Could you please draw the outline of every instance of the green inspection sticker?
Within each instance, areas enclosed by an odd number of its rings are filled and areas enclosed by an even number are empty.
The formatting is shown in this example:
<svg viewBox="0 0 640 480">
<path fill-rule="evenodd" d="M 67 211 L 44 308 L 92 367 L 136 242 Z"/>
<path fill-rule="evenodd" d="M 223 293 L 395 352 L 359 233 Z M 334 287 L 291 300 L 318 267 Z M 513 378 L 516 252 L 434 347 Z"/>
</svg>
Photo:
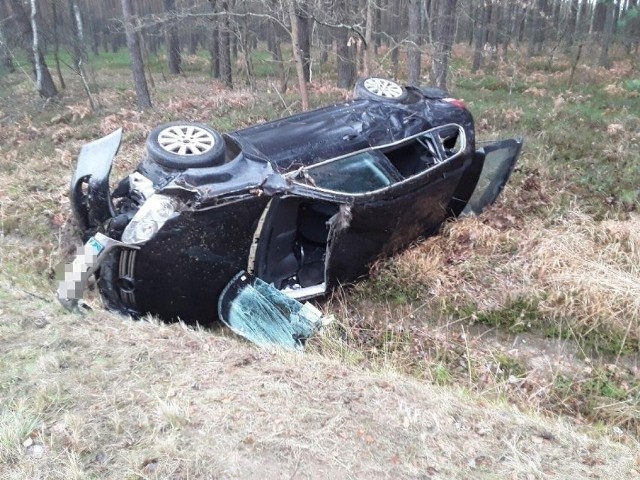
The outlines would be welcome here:
<svg viewBox="0 0 640 480">
<path fill-rule="evenodd" d="M 104 248 L 104 246 L 94 237 L 92 237 L 87 241 L 86 246 L 91 248 L 94 252 L 97 255 L 101 254 L 100 253 Z"/>
</svg>

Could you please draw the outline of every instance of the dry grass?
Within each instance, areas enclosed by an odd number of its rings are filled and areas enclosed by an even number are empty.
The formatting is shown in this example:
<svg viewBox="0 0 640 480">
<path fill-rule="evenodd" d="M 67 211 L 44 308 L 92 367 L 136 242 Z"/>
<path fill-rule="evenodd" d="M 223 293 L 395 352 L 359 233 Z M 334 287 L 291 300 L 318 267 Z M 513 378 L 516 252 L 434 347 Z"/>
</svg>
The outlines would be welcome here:
<svg viewBox="0 0 640 480">
<path fill-rule="evenodd" d="M 250 478 L 295 477 L 422 478 L 425 472 L 443 478 L 543 478 L 548 476 L 586 478 L 590 476 L 630 478 L 636 468 L 636 441 L 624 434 L 617 442 L 581 430 L 566 420 L 541 418 L 534 413 L 523 413 L 502 402 L 492 403 L 469 396 L 459 389 L 433 387 L 390 372 L 371 373 L 316 354 L 298 355 L 258 350 L 234 338 L 175 325 L 131 321 L 102 312 L 83 319 L 62 314 L 54 304 L 39 303 L 40 311 L 16 321 L 3 312 L 0 327 L 3 349 L 0 364 L 0 477 L 9 479 L 40 478 Z M 13 303 L 27 300 L 22 294 L 12 294 Z"/>
<path fill-rule="evenodd" d="M 441 236 L 431 238 L 374 270 L 372 280 L 356 288 L 357 304 L 351 296 L 337 296 L 331 304 L 341 321 L 333 337 L 351 347 L 342 358 L 400 370 L 435 383 L 462 383 L 472 390 L 500 396 L 541 409 L 565 413 L 619 427 L 637 434 L 640 430 L 640 395 L 638 346 L 640 342 L 640 256 L 640 221 L 634 213 L 625 220 L 594 221 L 591 217 L 574 211 L 550 224 L 547 220 L 522 217 L 506 206 L 517 192 L 510 190 L 504 201 L 478 218 L 467 218 L 445 225 Z M 339 349 L 323 346 L 330 351 Z"/>
<path fill-rule="evenodd" d="M 541 305 L 544 312 L 556 319 L 573 319 L 571 327 L 586 335 L 599 330 L 614 333 L 621 338 L 620 351 L 625 350 L 627 340 L 635 351 L 640 341 L 640 217 L 633 215 L 627 221 L 607 221 L 595 223 L 587 219 L 580 223 L 573 222 L 554 228 L 535 248 L 531 256 L 531 270 L 539 287 L 546 295 Z"/>
<path fill-rule="evenodd" d="M 0 104 L 0 478 L 269 478 L 273 477 L 404 478 L 639 478 L 638 444 L 640 401 L 638 300 L 640 240 L 635 189 L 589 192 L 563 164 L 564 122 L 586 123 L 596 136 L 605 132 L 611 140 L 585 149 L 571 136 L 577 167 L 603 161 L 632 179 L 640 121 L 631 111 L 610 109 L 605 123 L 596 122 L 587 107 L 600 89 L 612 102 L 624 95 L 624 81 L 632 76 L 628 62 L 618 63 L 612 73 L 584 65 L 575 75 L 591 92 L 556 90 L 567 79 L 559 61 L 552 65 L 557 71 L 500 59 L 493 70 L 469 78 L 470 86 L 480 85 L 467 100 L 477 114 L 479 134 L 493 139 L 522 128 L 528 141 L 519 166 L 500 203 L 478 218 L 468 218 L 445 225 L 442 233 L 375 267 L 371 280 L 337 294 L 323 306 L 338 318 L 332 327 L 311 342 L 304 357 L 258 350 L 220 331 L 208 332 L 150 322 L 133 322 L 101 311 L 94 294 L 88 295 L 97 312 L 83 319 L 64 314 L 52 300 L 54 264 L 70 255 L 77 240 L 66 194 L 75 156 L 82 144 L 124 124 L 127 130 L 113 178 L 131 170 L 143 153 L 146 132 L 160 122 L 182 118 L 210 123 L 224 131 L 290 112 L 297 108 L 295 93 L 284 97 L 256 93 L 242 89 L 232 93 L 196 74 L 155 83 L 155 111 L 143 114 L 132 109 L 134 94 L 128 88 L 129 72 L 96 73 L 103 110 L 96 114 L 72 96 L 79 86 L 58 105 L 42 106 L 27 87 L 18 88 Z M 343 100 L 344 93 L 320 83 L 313 92 L 317 104 Z M 507 102 L 494 104 L 501 90 L 509 91 Z M 489 109 L 475 110 L 486 94 Z M 586 109 L 577 119 L 574 106 Z"/>
</svg>

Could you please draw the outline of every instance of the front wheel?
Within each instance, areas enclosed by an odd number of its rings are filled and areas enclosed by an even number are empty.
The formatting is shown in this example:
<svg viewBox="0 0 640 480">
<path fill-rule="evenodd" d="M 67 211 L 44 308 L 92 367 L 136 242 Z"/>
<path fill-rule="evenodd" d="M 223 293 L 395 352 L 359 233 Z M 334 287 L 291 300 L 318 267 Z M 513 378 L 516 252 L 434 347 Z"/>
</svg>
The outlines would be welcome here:
<svg viewBox="0 0 640 480">
<path fill-rule="evenodd" d="M 224 161 L 225 155 L 225 144 L 222 135 L 215 130 L 203 124 L 188 122 L 174 122 L 162 125 L 153 130 L 147 138 L 147 151 L 150 159 L 166 167 L 178 169 L 209 167 L 218 165 Z"/>
<path fill-rule="evenodd" d="M 355 97 L 359 99 L 384 100 L 398 102 L 402 102 L 408 97 L 408 93 L 406 89 L 394 81 L 376 77 L 368 77 L 357 82 L 355 88 Z"/>
</svg>

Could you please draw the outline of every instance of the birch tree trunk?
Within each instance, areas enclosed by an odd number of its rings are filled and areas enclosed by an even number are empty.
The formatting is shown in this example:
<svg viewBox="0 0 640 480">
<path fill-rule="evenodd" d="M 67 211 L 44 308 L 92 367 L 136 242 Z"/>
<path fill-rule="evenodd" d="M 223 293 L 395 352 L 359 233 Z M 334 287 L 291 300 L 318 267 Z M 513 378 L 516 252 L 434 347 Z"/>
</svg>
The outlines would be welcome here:
<svg viewBox="0 0 640 480">
<path fill-rule="evenodd" d="M 40 46 L 40 34 L 38 24 L 38 8 L 36 0 L 30 0 L 31 12 L 32 48 L 36 81 L 36 88 L 40 95 L 47 99 L 55 97 L 58 93 L 43 56 Z"/>
<path fill-rule="evenodd" d="M 143 109 L 152 108 L 152 104 L 144 71 L 144 66 L 140 46 L 138 40 L 137 33 L 134 28 L 132 16 L 132 7 L 131 0 L 121 0 L 125 26 L 126 40 L 130 53 L 133 79 L 135 88 L 138 106 Z"/>
</svg>

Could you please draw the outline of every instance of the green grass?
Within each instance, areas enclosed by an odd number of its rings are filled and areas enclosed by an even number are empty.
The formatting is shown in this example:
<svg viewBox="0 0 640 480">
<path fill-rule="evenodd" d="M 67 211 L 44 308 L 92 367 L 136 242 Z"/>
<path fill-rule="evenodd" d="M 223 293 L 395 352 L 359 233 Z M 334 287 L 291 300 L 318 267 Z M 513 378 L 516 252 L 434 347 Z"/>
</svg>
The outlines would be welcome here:
<svg viewBox="0 0 640 480">
<path fill-rule="evenodd" d="M 629 91 L 636 92 L 640 92 L 640 79 L 629 79 L 624 82 L 625 88 Z"/>
<path fill-rule="evenodd" d="M 524 298 L 516 298 L 499 309 L 487 311 L 480 311 L 475 314 L 477 321 L 487 325 L 504 329 L 512 333 L 519 333 L 529 331 L 535 326 L 540 324 L 543 317 L 538 308 L 538 301 Z M 473 312 L 475 309 L 467 307 L 467 310 Z"/>
<path fill-rule="evenodd" d="M 252 59 L 254 67 L 254 72 L 257 78 L 278 77 L 278 68 L 275 61 L 271 53 L 265 50 L 252 50 Z M 285 63 L 285 69 L 288 67 Z"/>
<path fill-rule="evenodd" d="M 548 168 L 553 177 L 562 178 L 567 185 L 566 193 L 577 199 L 581 207 L 600 218 L 610 214 L 612 204 L 620 213 L 640 208 L 640 169 L 636 167 L 640 162 L 640 140 L 632 135 L 640 129 L 640 121 L 636 112 L 640 111 L 640 96 L 611 95 L 606 93 L 602 85 L 588 85 L 568 91 L 562 89 L 562 85 L 545 84 L 547 93 L 541 97 L 521 92 L 536 84 L 521 84 L 507 96 L 510 86 L 488 75 L 475 84 L 473 79 L 459 80 L 457 94 L 466 99 L 476 118 L 487 122 L 491 132 L 510 128 L 525 137 L 525 150 L 551 153 L 543 168 Z M 613 124 L 622 126 L 623 131 L 615 130 Z M 556 197 L 555 202 L 562 203 L 567 201 Z M 515 118 L 508 112 L 515 112 Z"/>
<path fill-rule="evenodd" d="M 371 277 L 354 288 L 354 293 L 357 297 L 369 299 L 382 303 L 390 303 L 396 305 L 404 305 L 412 303 L 419 300 L 425 292 L 425 286 L 413 278 L 410 272 L 392 260 L 388 260 L 380 264 Z"/>
</svg>

